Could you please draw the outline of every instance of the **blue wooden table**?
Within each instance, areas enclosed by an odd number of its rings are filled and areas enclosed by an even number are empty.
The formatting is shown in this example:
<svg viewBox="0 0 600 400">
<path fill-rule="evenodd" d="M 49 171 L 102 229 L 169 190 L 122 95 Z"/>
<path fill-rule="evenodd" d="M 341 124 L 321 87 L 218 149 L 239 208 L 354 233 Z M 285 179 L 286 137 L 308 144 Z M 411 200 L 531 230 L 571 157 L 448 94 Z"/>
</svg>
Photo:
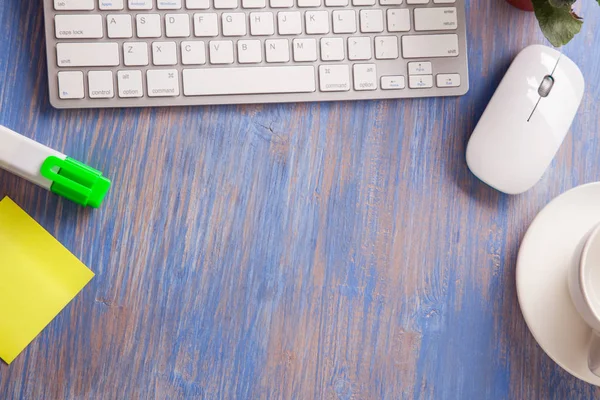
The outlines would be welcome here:
<svg viewBox="0 0 600 400">
<path fill-rule="evenodd" d="M 464 157 L 466 141 L 514 55 L 527 44 L 544 42 L 532 14 L 513 9 L 502 0 L 471 1 L 467 8 L 471 91 L 461 98 L 284 105 L 58 111 L 49 106 L 41 1 L 3 0 L 0 6 L 0 123 L 104 171 L 115 183 L 101 210 L 85 210 L 9 174 L 0 172 L 0 198 L 8 194 L 98 275 L 10 367 L 0 364 L 0 399 L 497 399 L 588 398 L 600 395 L 599 390 L 570 376 L 547 357 L 531 336 L 520 313 L 515 291 L 515 262 L 520 240 L 536 213 L 552 198 L 574 186 L 599 179 L 600 79 L 600 8 L 589 0 L 579 10 L 586 18 L 582 34 L 563 50 L 581 67 L 587 81 L 587 91 L 572 130 L 547 174 L 532 191 L 517 197 L 504 196 L 477 181 L 467 169 Z"/>
</svg>

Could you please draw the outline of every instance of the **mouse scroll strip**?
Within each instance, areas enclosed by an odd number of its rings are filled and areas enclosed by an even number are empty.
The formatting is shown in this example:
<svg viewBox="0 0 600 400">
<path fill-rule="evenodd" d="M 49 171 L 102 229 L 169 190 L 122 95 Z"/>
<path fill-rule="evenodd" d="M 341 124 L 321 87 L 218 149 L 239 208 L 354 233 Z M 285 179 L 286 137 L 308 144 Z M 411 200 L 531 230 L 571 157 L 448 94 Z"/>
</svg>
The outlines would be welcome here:
<svg viewBox="0 0 600 400">
<path fill-rule="evenodd" d="M 538 90 L 538 94 L 539 96 L 537 101 L 527 120 L 527 122 L 529 122 L 538 106 L 542 98 L 548 96 L 541 96 L 539 92 L 539 87 Z M 549 76 L 551 77 L 549 78 L 553 78 L 554 72 L 555 72 L 561 57 L 562 57 L 562 52 L 559 56 L 553 69 Z M 543 80 L 540 86 L 544 84 Z M 546 78 L 545 76 L 544 79 Z"/>
</svg>

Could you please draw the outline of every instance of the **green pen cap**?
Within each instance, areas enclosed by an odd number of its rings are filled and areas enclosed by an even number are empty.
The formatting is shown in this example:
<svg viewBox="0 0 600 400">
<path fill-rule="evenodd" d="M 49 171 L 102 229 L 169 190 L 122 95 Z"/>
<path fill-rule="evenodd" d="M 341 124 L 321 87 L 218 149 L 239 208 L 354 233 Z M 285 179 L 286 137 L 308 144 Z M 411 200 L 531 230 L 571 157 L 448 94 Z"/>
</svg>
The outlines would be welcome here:
<svg viewBox="0 0 600 400">
<path fill-rule="evenodd" d="M 83 206 L 89 206 L 97 209 L 101 204 L 111 185 L 111 181 L 102 176 L 101 172 L 90 167 L 78 161 L 68 157 L 64 160 L 54 156 L 50 156 L 43 163 L 40 171 L 42 176 L 53 182 L 50 190 L 54 193 Z"/>
</svg>

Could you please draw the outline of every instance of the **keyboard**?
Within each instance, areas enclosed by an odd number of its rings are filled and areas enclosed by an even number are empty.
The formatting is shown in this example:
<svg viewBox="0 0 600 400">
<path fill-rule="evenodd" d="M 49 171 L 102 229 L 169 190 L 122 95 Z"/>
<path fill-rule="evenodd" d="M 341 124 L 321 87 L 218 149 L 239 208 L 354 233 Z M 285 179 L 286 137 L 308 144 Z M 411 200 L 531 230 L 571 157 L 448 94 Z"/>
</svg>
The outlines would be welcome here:
<svg viewBox="0 0 600 400">
<path fill-rule="evenodd" d="M 50 103 L 57 108 L 136 107 L 380 99 L 462 95 L 468 91 L 468 78 L 464 0 L 44 0 Z"/>
</svg>

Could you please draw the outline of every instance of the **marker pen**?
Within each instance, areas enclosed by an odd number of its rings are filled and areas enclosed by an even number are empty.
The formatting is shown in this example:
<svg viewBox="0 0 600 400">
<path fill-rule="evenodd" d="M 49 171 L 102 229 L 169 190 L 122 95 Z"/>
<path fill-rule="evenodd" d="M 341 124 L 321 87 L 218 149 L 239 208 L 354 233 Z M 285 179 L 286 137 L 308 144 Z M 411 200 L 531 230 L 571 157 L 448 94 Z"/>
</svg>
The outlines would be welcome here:
<svg viewBox="0 0 600 400">
<path fill-rule="evenodd" d="M 102 176 L 102 173 L 84 164 L 0 125 L 0 167 L 14 174 L 30 181 L 52 192 L 83 206 L 99 207 L 108 191 L 111 184 L 110 180 Z"/>
</svg>

